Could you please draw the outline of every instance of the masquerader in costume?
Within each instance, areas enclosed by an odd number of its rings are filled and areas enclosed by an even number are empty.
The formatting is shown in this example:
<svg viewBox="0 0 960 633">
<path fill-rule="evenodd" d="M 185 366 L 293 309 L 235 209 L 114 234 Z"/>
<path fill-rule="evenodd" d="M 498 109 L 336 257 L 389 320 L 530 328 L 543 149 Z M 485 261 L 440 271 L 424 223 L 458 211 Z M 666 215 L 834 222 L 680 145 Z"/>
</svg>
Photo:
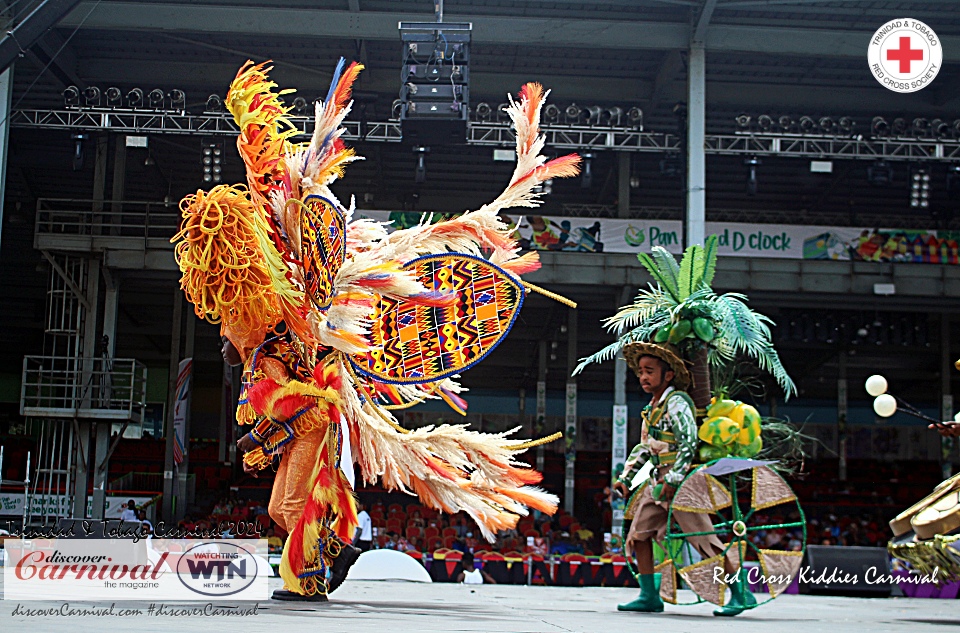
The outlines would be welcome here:
<svg viewBox="0 0 960 633">
<path fill-rule="evenodd" d="M 629 367 L 635 373 L 644 392 L 651 394 L 651 401 L 642 412 L 641 441 L 633 449 L 615 486 L 616 490 L 625 497 L 634 478 L 645 463 L 650 462 L 655 466 L 636 503 L 630 529 L 624 544 L 626 555 L 636 555 L 641 593 L 637 599 L 617 606 L 620 611 L 661 612 L 664 608 L 655 577 L 652 538 L 662 542 L 668 518 L 668 505 L 697 455 L 697 426 L 694 403 L 686 391 L 691 383 L 690 374 L 681 358 L 666 345 L 646 343 L 631 343 L 624 348 L 623 353 Z M 706 514 L 680 511 L 673 511 L 673 517 L 684 533 L 712 532 L 714 526 Z M 732 601 L 716 611 L 716 615 L 736 615 L 757 602 L 746 586 L 746 579 L 737 577 L 741 586 L 734 589 Z M 689 541 L 707 559 L 724 553 L 724 545 L 715 534 L 689 537 Z M 726 560 L 726 573 L 733 575 L 737 569 Z"/>
<path fill-rule="evenodd" d="M 350 109 L 350 88 L 363 66 L 340 61 L 326 98 L 317 104 L 314 134 L 307 144 L 291 142 L 300 132 L 287 117 L 290 110 L 267 77 L 268 67 L 246 63 L 233 81 L 225 102 L 241 131 L 236 144 L 247 169 L 247 186 L 217 186 L 182 200 L 183 227 L 175 239 L 182 286 L 197 315 L 218 323 L 229 343 L 224 354 L 245 367 L 237 420 L 252 429 L 241 441 L 246 470 L 260 470 L 280 461 L 269 510 L 272 518 L 289 533 L 279 569 L 285 586 L 273 596 L 279 599 L 323 600 L 342 580 L 358 552 L 348 544 L 357 524 L 352 477 L 357 464 L 364 481 L 418 495 L 424 504 L 447 513 L 467 512 L 489 541 L 533 508 L 553 514 L 558 498 L 534 486 L 543 477 L 515 459 L 516 454 L 538 443 L 470 431 L 463 424 L 405 430 L 389 411 L 439 397 L 461 414 L 465 408 L 455 376 L 485 357 L 508 332 L 528 290 L 559 298 L 520 280 L 520 275 L 540 267 L 536 253 L 522 255 L 497 213 L 506 208 L 539 206 L 537 186 L 546 179 L 576 175 L 580 158 L 573 154 L 548 161 L 541 155 L 545 140 L 539 130 L 540 109 L 546 96 L 539 84 L 527 84 L 509 110 L 517 135 L 517 165 L 507 189 L 491 203 L 450 220 L 388 232 L 383 223 L 351 219 L 354 206 L 344 207 L 328 188 L 357 156 L 341 142 L 342 121 Z"/>
<path fill-rule="evenodd" d="M 710 286 L 715 272 L 718 241 L 713 235 L 702 245 L 688 247 L 680 264 L 661 246 L 637 257 L 657 282 L 639 293 L 636 300 L 605 322 L 619 337 L 617 341 L 582 361 L 575 374 L 591 363 L 606 360 L 622 354 L 644 391 L 653 397 L 642 413 L 641 442 L 633 449 L 614 488 L 626 498 L 641 467 L 649 462 L 653 465 L 650 478 L 636 489 L 629 510 L 634 510 L 624 550 L 636 556 L 641 593 L 638 598 L 617 608 L 624 611 L 661 612 L 664 608 L 660 593 L 660 574 L 654 574 L 652 539 L 664 542 L 671 502 L 681 485 L 692 476 L 692 465 L 727 456 L 750 459 L 762 450 L 760 416 L 753 407 L 726 399 L 722 390 L 711 399 L 711 365 L 718 368 L 735 361 L 740 353 L 754 357 L 762 368 L 769 370 L 789 394 L 795 389 L 770 341 L 769 320 L 747 308 L 743 295 L 731 294 L 717 295 Z M 738 573 L 741 561 L 732 559 L 738 550 L 724 547 L 707 513 L 672 509 L 672 517 L 682 533 L 692 534 L 685 541 L 700 551 L 705 561 L 713 558 L 732 581 L 729 586 L 732 598 L 714 614 L 732 617 L 758 604 L 748 589 L 746 575 Z M 717 591 L 717 604 L 723 605 L 722 591 Z M 698 428 L 698 418 L 707 418 Z"/>
</svg>

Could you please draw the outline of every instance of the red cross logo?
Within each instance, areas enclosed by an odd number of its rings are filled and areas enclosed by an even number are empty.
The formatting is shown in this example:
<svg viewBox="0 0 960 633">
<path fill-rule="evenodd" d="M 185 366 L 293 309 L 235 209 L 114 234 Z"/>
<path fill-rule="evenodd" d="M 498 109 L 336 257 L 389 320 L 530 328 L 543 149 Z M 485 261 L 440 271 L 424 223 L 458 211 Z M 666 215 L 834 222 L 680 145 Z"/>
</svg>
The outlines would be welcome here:
<svg viewBox="0 0 960 633">
<path fill-rule="evenodd" d="M 889 49 L 887 52 L 887 61 L 899 61 L 899 73 L 909 75 L 912 61 L 922 61 L 924 57 L 923 49 L 911 49 L 910 44 L 911 37 L 907 36 L 903 36 L 899 38 L 899 49 Z"/>
</svg>

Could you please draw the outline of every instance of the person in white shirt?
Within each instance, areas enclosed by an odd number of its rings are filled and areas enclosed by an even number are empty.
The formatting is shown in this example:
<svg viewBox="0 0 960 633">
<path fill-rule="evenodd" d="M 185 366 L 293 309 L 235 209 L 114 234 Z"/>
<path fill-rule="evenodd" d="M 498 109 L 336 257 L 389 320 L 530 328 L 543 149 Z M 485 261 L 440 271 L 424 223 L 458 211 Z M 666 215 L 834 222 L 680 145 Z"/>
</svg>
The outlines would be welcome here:
<svg viewBox="0 0 960 633">
<path fill-rule="evenodd" d="M 357 516 L 358 520 L 358 526 L 355 534 L 354 545 L 362 551 L 370 551 L 372 544 L 372 521 L 370 516 L 365 509 L 362 504 L 358 504 L 360 511 Z"/>
<path fill-rule="evenodd" d="M 135 501 L 131 499 L 129 499 L 127 505 L 122 511 L 120 515 L 120 521 L 139 522 L 139 518 Z"/>
<path fill-rule="evenodd" d="M 487 573 L 481 569 L 475 569 L 474 562 L 474 558 L 471 553 L 467 552 L 463 554 L 461 562 L 463 569 L 457 577 L 457 582 L 463 584 L 496 584 L 496 581 Z"/>
</svg>

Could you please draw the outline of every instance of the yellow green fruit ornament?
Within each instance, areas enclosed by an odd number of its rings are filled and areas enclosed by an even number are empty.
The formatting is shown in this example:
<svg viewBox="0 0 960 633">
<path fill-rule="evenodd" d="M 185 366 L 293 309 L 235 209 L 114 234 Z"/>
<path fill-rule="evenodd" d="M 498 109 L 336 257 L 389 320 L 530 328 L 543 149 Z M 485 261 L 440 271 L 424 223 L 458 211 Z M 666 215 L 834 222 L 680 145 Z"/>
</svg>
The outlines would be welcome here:
<svg viewBox="0 0 960 633">
<path fill-rule="evenodd" d="M 698 434 L 699 438 L 705 442 L 714 446 L 723 446 L 729 444 L 735 440 L 739 432 L 739 425 L 728 417 L 722 416 L 706 420 L 700 428 Z"/>
<path fill-rule="evenodd" d="M 728 416 L 730 412 L 734 410 L 738 404 L 735 400 L 723 399 L 718 400 L 714 399 L 712 403 L 708 408 L 706 413 L 708 419 L 723 416 Z"/>
<path fill-rule="evenodd" d="M 689 320 L 682 320 L 672 326 L 668 338 L 668 342 L 672 344 L 677 344 L 691 333 L 692 325 Z"/>
</svg>

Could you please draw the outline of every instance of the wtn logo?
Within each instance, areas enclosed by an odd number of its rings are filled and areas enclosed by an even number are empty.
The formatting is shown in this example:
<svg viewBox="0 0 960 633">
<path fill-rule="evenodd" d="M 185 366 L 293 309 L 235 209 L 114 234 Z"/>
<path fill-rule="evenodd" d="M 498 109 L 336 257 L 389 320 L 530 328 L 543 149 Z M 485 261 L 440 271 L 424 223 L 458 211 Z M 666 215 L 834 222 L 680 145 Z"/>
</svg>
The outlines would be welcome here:
<svg viewBox="0 0 960 633">
<path fill-rule="evenodd" d="M 247 579 L 247 560 L 242 560 L 237 564 L 233 562 L 222 560 L 196 560 L 188 559 L 186 562 L 191 576 L 195 580 L 202 579 L 207 580 L 211 580 L 215 571 L 216 573 L 215 580 L 219 581 L 225 578 L 232 579 L 239 577 L 243 579 Z"/>
<path fill-rule="evenodd" d="M 260 570 L 269 569 L 266 561 L 255 554 L 255 542 L 251 546 L 222 542 L 202 542 L 183 553 L 176 564 L 176 573 L 181 583 L 192 591 L 203 596 L 220 597 L 240 594 L 258 582 L 263 586 L 262 592 L 266 593 L 266 575 Z"/>
</svg>

